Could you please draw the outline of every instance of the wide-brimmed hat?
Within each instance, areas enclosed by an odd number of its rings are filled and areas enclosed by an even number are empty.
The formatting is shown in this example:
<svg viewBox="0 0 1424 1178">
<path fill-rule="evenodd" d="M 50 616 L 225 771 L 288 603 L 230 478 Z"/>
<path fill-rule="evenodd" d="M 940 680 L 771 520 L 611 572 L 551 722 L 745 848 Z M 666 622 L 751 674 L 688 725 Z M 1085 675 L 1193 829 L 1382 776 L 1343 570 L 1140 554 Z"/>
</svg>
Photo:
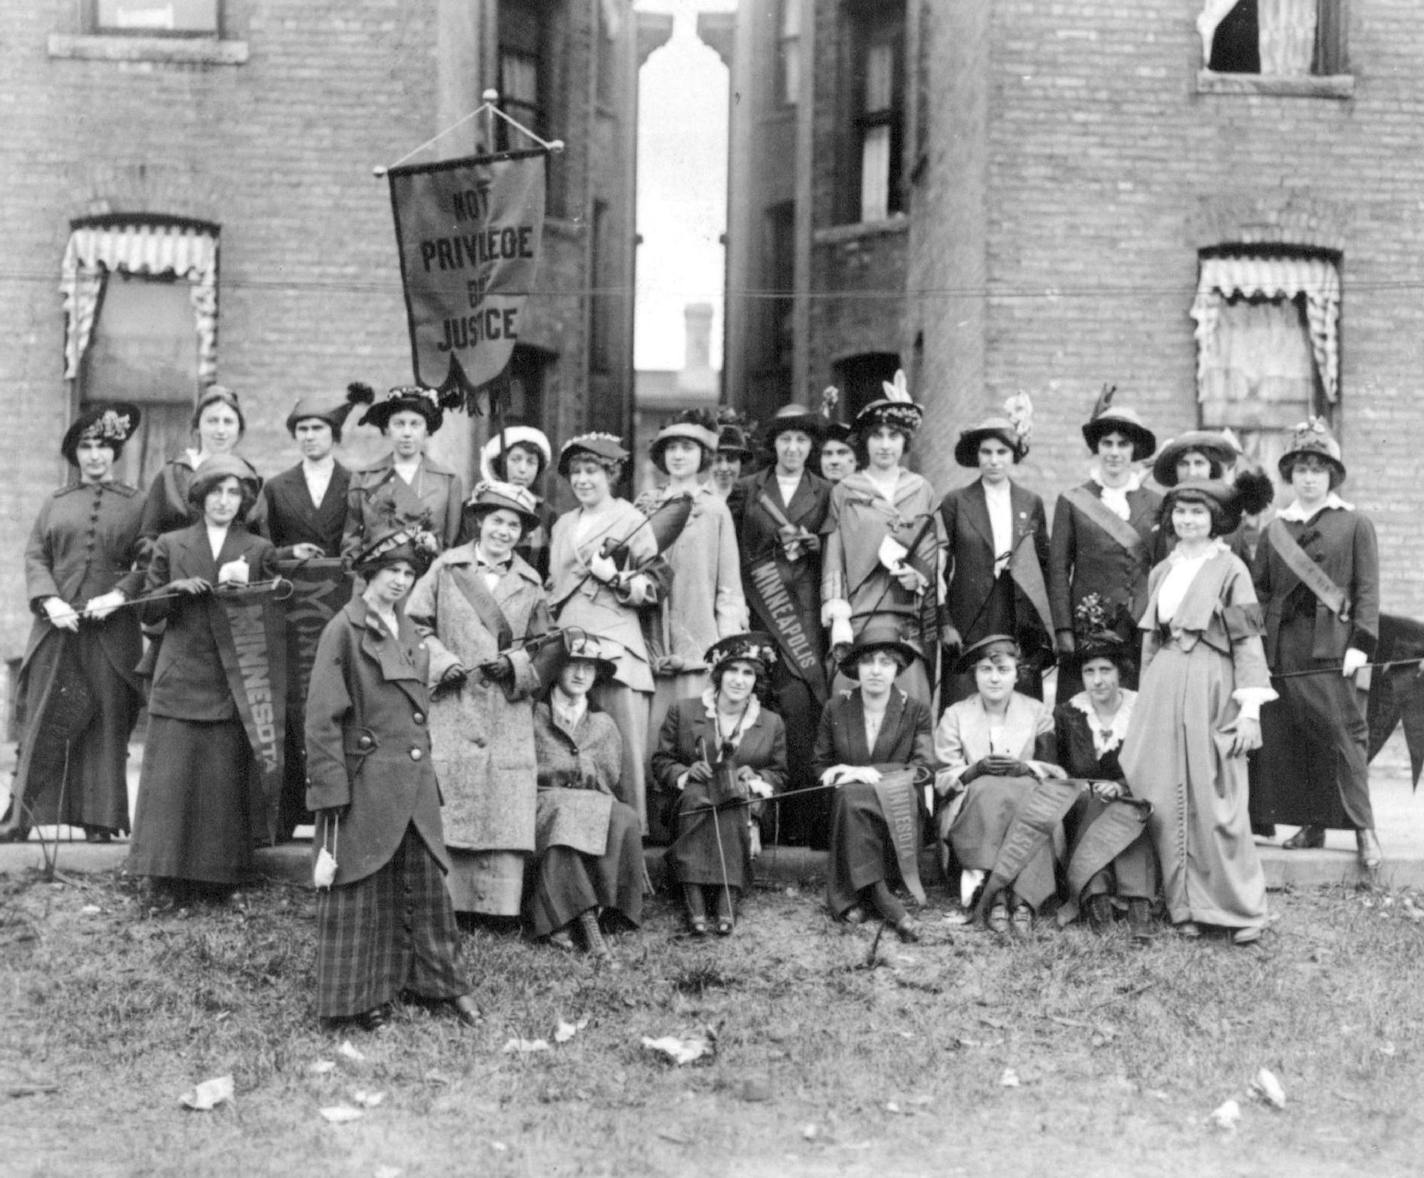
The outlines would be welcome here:
<svg viewBox="0 0 1424 1178">
<path fill-rule="evenodd" d="M 489 480 L 478 483 L 465 503 L 466 512 L 477 519 L 494 510 L 509 510 L 519 516 L 525 533 L 539 524 L 538 504 L 533 494 L 525 488 L 505 482 Z"/>
<path fill-rule="evenodd" d="M 495 430 L 480 451 L 480 470 L 482 478 L 493 481 L 507 480 L 508 470 L 501 458 L 502 454 L 517 445 L 534 449 L 541 457 L 540 474 L 548 468 L 553 458 L 551 444 L 543 431 L 524 423 L 506 423 L 502 430 Z"/>
<path fill-rule="evenodd" d="M 956 664 L 956 673 L 963 674 L 970 672 L 980 660 L 998 654 L 1009 654 L 1020 662 L 1023 656 L 1020 645 L 1012 636 L 1004 634 L 990 634 L 978 640 L 963 650 Z"/>
<path fill-rule="evenodd" d="M 617 670 L 617 663 L 601 640 L 577 628 L 570 628 L 562 631 L 562 641 L 559 645 L 560 654 L 558 670 L 575 661 L 587 661 L 595 664 L 597 677 L 600 681 L 611 678 Z"/>
<path fill-rule="evenodd" d="M 96 439 L 111 449 L 117 459 L 127 441 L 137 429 L 141 420 L 141 413 L 137 406 L 126 402 L 110 402 L 90 405 L 82 410 L 66 431 L 60 443 L 60 454 L 72 465 L 77 465 L 77 447 L 82 440 Z"/>
<path fill-rule="evenodd" d="M 1238 451 L 1226 434 L 1212 430 L 1192 430 L 1170 439 L 1162 445 L 1153 462 L 1153 478 L 1161 487 L 1170 488 L 1178 484 L 1177 464 L 1186 453 L 1197 452 L 1205 456 L 1213 469 L 1213 478 L 1218 478 L 1237 461 Z"/>
<path fill-rule="evenodd" d="M 780 408 L 763 427 L 763 443 L 768 450 L 773 449 L 776 437 L 783 432 L 798 431 L 806 434 L 815 445 L 825 437 L 827 422 L 824 416 L 799 403 L 793 402 Z"/>
<path fill-rule="evenodd" d="M 704 451 L 701 465 L 705 466 L 713 453 L 719 448 L 720 436 L 711 414 L 704 411 L 692 410 L 680 414 L 660 429 L 650 444 L 649 451 L 651 460 L 660 471 L 666 474 L 665 451 L 670 442 L 680 439 L 693 442 Z"/>
<path fill-rule="evenodd" d="M 1160 511 L 1161 526 L 1170 527 L 1172 509 L 1178 502 L 1196 502 L 1206 504 L 1212 513 L 1215 535 L 1226 535 L 1239 527 L 1243 514 L 1254 514 L 1264 510 L 1273 501 L 1274 489 L 1269 478 L 1263 472 L 1248 469 L 1229 482 L 1223 479 L 1191 480 L 1166 489 Z"/>
<path fill-rule="evenodd" d="M 907 636 L 905 623 L 896 618 L 878 615 L 868 621 L 850 649 L 840 660 L 838 666 L 842 674 L 851 679 L 858 679 L 858 665 L 861 657 L 874 651 L 885 650 L 898 656 L 902 670 L 921 657 L 920 647 Z"/>
<path fill-rule="evenodd" d="M 240 434 L 245 432 L 245 418 L 237 392 L 220 384 L 213 384 L 208 386 L 199 394 L 190 423 L 192 429 L 196 430 L 203 411 L 215 403 L 226 404 L 238 418 Z"/>
<path fill-rule="evenodd" d="M 856 415 L 854 421 L 854 432 L 863 435 L 876 428 L 886 426 L 904 431 L 908 435 L 913 435 L 923 421 L 924 409 L 911 398 L 903 369 L 898 369 L 892 381 L 882 381 L 883 397 L 869 402 Z"/>
<path fill-rule="evenodd" d="M 1011 450 L 1014 463 L 1021 462 L 1029 452 L 1032 430 L 1033 405 L 1027 393 L 1019 392 L 1007 400 L 1001 413 L 991 414 L 976 424 L 961 431 L 954 450 L 955 461 L 961 466 L 972 469 L 979 468 L 978 452 L 980 444 L 988 438 L 997 438 Z"/>
<path fill-rule="evenodd" d="M 357 404 L 371 402 L 369 386 L 353 384 L 348 387 L 346 396 L 339 400 L 329 396 L 304 397 L 298 400 L 286 418 L 285 425 L 289 433 L 294 436 L 298 423 L 303 420 L 319 420 L 327 423 L 338 440 L 346 419 Z M 368 394 L 363 401 L 359 398 L 362 391 Z"/>
<path fill-rule="evenodd" d="M 750 631 L 721 638 L 706 650 L 704 658 L 713 680 L 727 663 L 740 660 L 756 663 L 763 675 L 768 675 L 778 658 L 776 643 L 770 634 L 759 631 Z"/>
<path fill-rule="evenodd" d="M 393 386 L 382 399 L 372 404 L 362 417 L 361 424 L 370 425 L 383 431 L 387 430 L 391 416 L 399 412 L 414 412 L 420 414 L 426 421 L 429 433 L 437 432 L 443 422 L 443 410 L 440 404 L 438 392 L 434 389 L 417 385 Z"/>
<path fill-rule="evenodd" d="M 1082 426 L 1082 434 L 1090 450 L 1095 453 L 1102 438 L 1112 432 L 1121 433 L 1132 442 L 1134 462 L 1149 459 L 1156 449 L 1156 436 L 1143 422 L 1137 412 L 1129 407 L 1117 406 L 1112 403 L 1116 392 L 1116 386 L 1106 384 L 1100 394 L 1088 421 Z"/>
<path fill-rule="evenodd" d="M 398 525 L 380 531 L 352 558 L 352 568 L 367 579 L 378 569 L 401 560 L 409 561 L 417 575 L 424 574 L 437 553 L 438 544 L 433 535 L 409 525 Z"/>
<path fill-rule="evenodd" d="M 1293 431 L 1289 449 L 1279 458 L 1278 469 L 1285 482 L 1290 481 L 1295 461 L 1299 458 L 1313 456 L 1326 462 L 1332 469 L 1330 484 L 1332 488 L 1341 484 L 1348 473 L 1341 456 L 1341 447 L 1331 434 L 1325 422 L 1320 417 L 1313 417 L 1299 424 Z"/>
<path fill-rule="evenodd" d="M 630 454 L 623 446 L 620 439 L 614 435 L 600 432 L 589 432 L 568 439 L 561 448 L 556 469 L 560 475 L 567 477 L 570 463 L 574 457 L 581 455 L 588 456 L 606 467 L 626 461 Z"/>
<path fill-rule="evenodd" d="M 206 496 L 216 484 L 229 477 L 235 477 L 254 501 L 261 488 L 262 480 L 251 465 L 238 456 L 228 453 L 212 454 L 202 461 L 195 470 L 187 494 L 189 503 L 200 508 Z"/>
</svg>

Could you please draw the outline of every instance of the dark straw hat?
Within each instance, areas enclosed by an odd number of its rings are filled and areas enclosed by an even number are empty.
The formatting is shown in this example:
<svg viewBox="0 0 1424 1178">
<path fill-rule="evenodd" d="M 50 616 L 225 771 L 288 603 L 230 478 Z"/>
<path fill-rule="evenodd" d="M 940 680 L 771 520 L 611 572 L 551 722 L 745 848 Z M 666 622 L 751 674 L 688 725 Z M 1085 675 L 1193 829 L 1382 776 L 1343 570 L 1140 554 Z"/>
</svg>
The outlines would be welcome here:
<svg viewBox="0 0 1424 1178">
<path fill-rule="evenodd" d="M 1012 453 L 1014 463 L 1021 462 L 1029 452 L 1032 429 L 1032 403 L 1027 393 L 1020 392 L 1007 400 L 1002 413 L 989 415 L 978 423 L 961 431 L 954 450 L 955 461 L 961 466 L 974 469 L 979 465 L 978 453 L 981 443 L 988 438 L 998 438 Z"/>
<path fill-rule="evenodd" d="M 1178 484 L 1177 466 L 1184 455 L 1193 452 L 1201 453 L 1212 466 L 1212 478 L 1218 478 L 1235 463 L 1238 455 L 1229 438 L 1219 431 L 1205 430 L 1192 430 L 1168 440 L 1158 452 L 1153 462 L 1152 476 L 1161 487 L 1170 488 Z"/>
<path fill-rule="evenodd" d="M 353 569 L 368 580 L 378 569 L 402 560 L 409 561 L 418 577 L 428 568 L 435 554 L 433 549 L 434 537 L 407 525 L 401 525 L 381 532 L 356 554 L 352 561 Z"/>
<path fill-rule="evenodd" d="M 418 385 L 392 387 L 383 399 L 371 405 L 362 418 L 360 424 L 373 426 L 383 432 L 388 428 L 391 417 L 400 412 L 416 412 L 425 419 L 429 433 L 437 433 L 443 422 L 443 413 L 436 390 Z"/>
<path fill-rule="evenodd" d="M 802 404 L 793 402 L 780 408 L 763 427 L 763 441 L 768 450 L 773 449 L 775 440 L 779 434 L 790 431 L 798 431 L 806 434 L 815 445 L 822 441 L 826 431 L 826 419 L 820 414 L 814 412 Z"/>
<path fill-rule="evenodd" d="M 858 679 L 858 666 L 861 658 L 871 652 L 885 650 L 897 655 L 902 671 L 921 655 L 918 645 L 909 640 L 901 623 L 895 618 L 879 615 L 871 618 L 865 625 L 860 635 L 839 662 L 839 669 L 847 678 Z"/>
</svg>

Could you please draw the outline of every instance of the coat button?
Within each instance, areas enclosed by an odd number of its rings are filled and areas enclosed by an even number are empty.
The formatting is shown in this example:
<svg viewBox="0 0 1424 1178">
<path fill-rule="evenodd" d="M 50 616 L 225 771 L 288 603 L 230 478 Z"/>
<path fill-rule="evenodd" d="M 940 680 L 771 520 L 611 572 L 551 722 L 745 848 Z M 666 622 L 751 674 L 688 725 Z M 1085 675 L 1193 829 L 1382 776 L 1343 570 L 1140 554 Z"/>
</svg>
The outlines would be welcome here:
<svg viewBox="0 0 1424 1178">
<path fill-rule="evenodd" d="M 420 761 L 423 755 L 422 750 L 418 748 L 412 748 L 410 751 L 410 758 L 414 761 Z"/>
<path fill-rule="evenodd" d="M 413 713 L 412 719 L 414 723 L 418 725 L 424 724 L 425 720 L 425 715 L 421 712 L 417 711 Z"/>
<path fill-rule="evenodd" d="M 370 748 L 373 744 L 372 738 L 368 735 L 362 735 L 358 741 L 358 747 L 365 748 Z"/>
</svg>

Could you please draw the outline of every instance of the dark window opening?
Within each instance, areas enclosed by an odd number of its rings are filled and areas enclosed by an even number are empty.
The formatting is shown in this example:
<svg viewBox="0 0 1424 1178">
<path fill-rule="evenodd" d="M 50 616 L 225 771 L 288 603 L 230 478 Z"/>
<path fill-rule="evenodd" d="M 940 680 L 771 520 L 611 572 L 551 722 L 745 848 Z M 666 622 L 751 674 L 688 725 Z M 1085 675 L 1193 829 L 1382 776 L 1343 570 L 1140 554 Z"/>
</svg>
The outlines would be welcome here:
<svg viewBox="0 0 1424 1178">
<path fill-rule="evenodd" d="M 852 144 L 847 175 L 851 186 L 847 194 L 848 210 L 853 221 L 878 221 L 903 210 L 902 172 L 904 108 L 904 3 L 873 3 L 868 0 L 852 0 L 847 9 L 852 51 L 851 91 L 853 95 Z"/>
<path fill-rule="evenodd" d="M 902 367 L 898 353 L 874 352 L 848 357 L 835 364 L 835 382 L 841 391 L 843 420 L 850 421 L 868 404 L 885 396 L 882 383 L 893 380 L 896 371 Z"/>
</svg>

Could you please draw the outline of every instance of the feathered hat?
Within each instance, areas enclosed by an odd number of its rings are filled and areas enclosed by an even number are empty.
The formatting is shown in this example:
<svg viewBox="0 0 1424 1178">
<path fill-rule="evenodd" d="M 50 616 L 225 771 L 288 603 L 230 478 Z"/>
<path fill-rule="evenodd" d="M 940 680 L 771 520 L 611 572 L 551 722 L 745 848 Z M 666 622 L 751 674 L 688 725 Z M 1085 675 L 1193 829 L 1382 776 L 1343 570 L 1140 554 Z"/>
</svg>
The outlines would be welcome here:
<svg viewBox="0 0 1424 1178">
<path fill-rule="evenodd" d="M 1032 431 L 1033 413 L 1032 400 L 1026 392 L 1021 391 L 1005 400 L 1002 414 L 991 415 L 977 424 L 962 431 L 955 446 L 954 457 L 959 465 L 969 468 L 978 468 L 978 449 L 983 440 L 996 437 L 1010 449 L 1016 464 L 1029 454 Z"/>
<path fill-rule="evenodd" d="M 320 420 L 329 425 L 335 439 L 339 441 L 345 421 L 357 404 L 369 404 L 373 398 L 373 392 L 368 385 L 353 383 L 347 386 L 346 396 L 341 400 L 314 397 L 302 398 L 294 406 L 286 418 L 285 425 L 289 433 L 295 437 L 296 426 L 300 421 L 308 419 Z"/>
<path fill-rule="evenodd" d="M 69 426 L 61 441 L 60 452 L 68 463 L 77 466 L 77 449 L 80 442 L 87 439 L 96 439 L 110 448 L 117 459 L 127 441 L 137 429 L 141 420 L 141 413 L 137 406 L 126 402 L 112 402 L 92 405 L 84 409 Z"/>
<path fill-rule="evenodd" d="M 1319 417 L 1311 417 L 1294 428 L 1288 450 L 1279 459 L 1278 468 L 1283 479 L 1289 482 L 1295 462 L 1300 458 L 1313 456 L 1327 463 L 1331 469 L 1330 485 L 1332 489 L 1344 482 L 1347 472 L 1341 456 L 1341 447 L 1331 434 L 1324 420 Z"/>
<path fill-rule="evenodd" d="M 1112 432 L 1120 433 L 1132 441 L 1134 461 L 1142 461 L 1151 457 L 1156 448 L 1156 435 L 1145 426 L 1138 414 L 1130 408 L 1113 405 L 1113 400 L 1117 390 L 1116 385 L 1104 384 L 1088 421 L 1082 426 L 1082 434 L 1090 450 L 1095 453 L 1102 438 Z"/>
<path fill-rule="evenodd" d="M 1203 503 L 1212 511 L 1214 536 L 1226 535 L 1239 528 L 1243 514 L 1258 514 L 1269 506 L 1274 496 L 1274 488 L 1268 476 L 1258 470 L 1246 470 L 1239 473 L 1234 480 L 1212 479 L 1182 482 L 1166 490 L 1162 504 L 1160 518 L 1164 527 L 1170 527 L 1172 509 L 1179 502 Z"/>
<path fill-rule="evenodd" d="M 887 426 L 901 430 L 910 435 L 915 432 L 923 421 L 924 411 L 911 397 L 903 369 L 897 369 L 892 381 L 882 381 L 884 397 L 870 402 L 857 413 L 854 422 L 854 432 L 863 435 L 876 427 Z"/>
</svg>

